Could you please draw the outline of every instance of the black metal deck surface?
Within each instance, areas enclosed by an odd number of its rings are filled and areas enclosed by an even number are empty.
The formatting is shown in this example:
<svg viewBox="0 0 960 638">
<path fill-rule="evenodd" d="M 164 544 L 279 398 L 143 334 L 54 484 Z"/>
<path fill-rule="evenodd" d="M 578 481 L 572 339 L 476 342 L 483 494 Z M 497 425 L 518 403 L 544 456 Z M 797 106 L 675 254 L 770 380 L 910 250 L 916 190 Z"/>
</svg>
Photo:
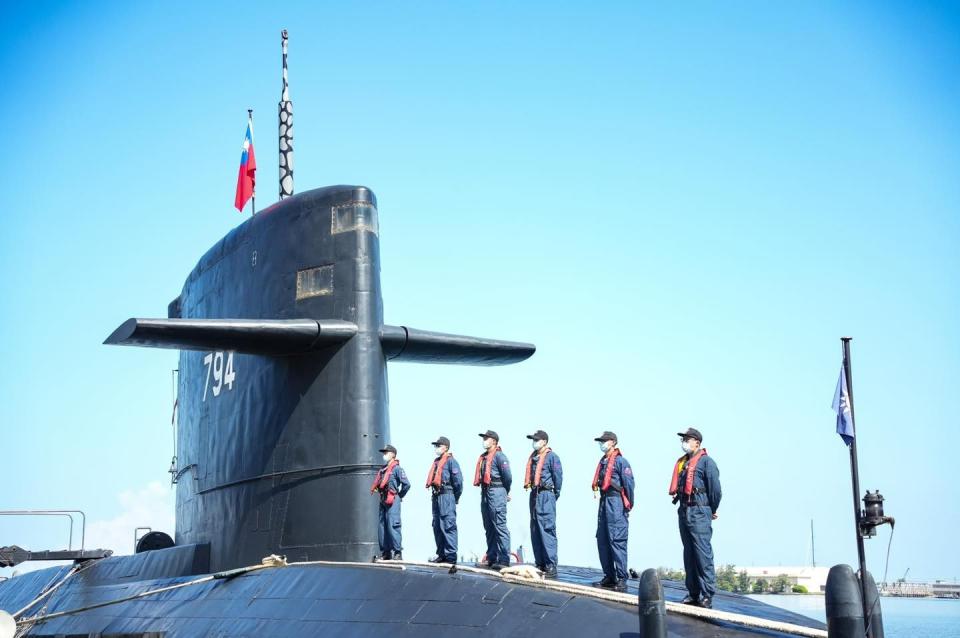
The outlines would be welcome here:
<svg viewBox="0 0 960 638">
<path fill-rule="evenodd" d="M 551 638 L 591 636 L 639 636 L 638 608 L 501 580 L 497 574 L 449 573 L 440 568 L 342 565 L 289 565 L 208 582 L 61 617 L 34 625 L 28 636 L 167 637 L 204 636 L 317 636 L 466 637 L 547 636 Z M 196 547 L 190 546 L 105 559 L 73 577 L 46 602 L 45 614 L 76 609 L 161 587 L 196 580 Z M 67 572 L 68 567 L 56 567 L 28 573 L 0 583 L 0 608 L 10 612 L 18 610 Z M 719 593 L 714 602 L 717 609 L 814 627 L 824 627 L 813 620 L 737 595 Z M 754 631 L 723 623 L 714 623 L 670 614 L 670 636 L 695 638 L 782 634 Z M 577 568 L 561 569 L 561 581 L 586 584 L 601 576 L 596 570 Z M 685 594 L 678 583 L 664 582 L 666 599 L 677 601 Z"/>
</svg>

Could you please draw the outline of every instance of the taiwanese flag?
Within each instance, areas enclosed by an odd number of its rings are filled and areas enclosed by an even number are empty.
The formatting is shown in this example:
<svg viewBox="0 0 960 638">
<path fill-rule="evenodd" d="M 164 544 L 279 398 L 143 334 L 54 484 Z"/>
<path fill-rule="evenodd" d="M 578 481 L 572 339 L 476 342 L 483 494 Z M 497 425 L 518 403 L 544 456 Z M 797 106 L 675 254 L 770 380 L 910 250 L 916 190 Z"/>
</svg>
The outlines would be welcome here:
<svg viewBox="0 0 960 638">
<path fill-rule="evenodd" d="M 252 137 L 252 117 L 249 118 L 245 136 L 243 143 L 235 199 L 235 207 L 241 212 L 249 199 L 254 195 L 255 187 L 255 177 L 256 165 L 254 149 Z"/>
</svg>

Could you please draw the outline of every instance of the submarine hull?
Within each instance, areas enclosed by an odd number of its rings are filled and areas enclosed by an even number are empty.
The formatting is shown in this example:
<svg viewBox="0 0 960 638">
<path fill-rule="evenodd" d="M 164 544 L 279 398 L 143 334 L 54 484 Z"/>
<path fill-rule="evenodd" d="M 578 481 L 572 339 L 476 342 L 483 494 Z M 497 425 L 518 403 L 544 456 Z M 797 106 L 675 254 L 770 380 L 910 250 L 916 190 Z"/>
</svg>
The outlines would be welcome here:
<svg viewBox="0 0 960 638">
<path fill-rule="evenodd" d="M 133 600 L 90 609 L 35 624 L 25 636 L 149 636 L 166 638 L 204 636 L 417 636 L 549 636 L 553 638 L 590 636 L 639 636 L 638 607 L 503 580 L 498 574 L 449 573 L 443 568 L 401 566 L 388 564 L 316 563 L 266 568 L 229 578 L 214 579 Z M 184 546 L 101 560 L 71 577 L 45 603 L 44 615 L 79 609 L 202 578 L 209 555 L 206 545 Z M 0 608 L 13 614 L 68 572 L 69 567 L 54 567 L 22 575 L 0 583 Z M 715 608 L 822 629 L 821 623 L 733 594 L 719 594 L 715 600 Z M 710 623 L 684 616 L 668 616 L 669 635 L 696 638 L 757 635 L 753 631 L 733 625 Z M 601 575 L 595 569 L 561 568 L 561 580 L 581 585 Z M 666 582 L 664 591 L 668 600 L 680 600 L 683 586 Z M 26 617 L 38 612 L 44 602 L 28 610 Z M 767 631 L 761 635 L 786 635 Z"/>
</svg>

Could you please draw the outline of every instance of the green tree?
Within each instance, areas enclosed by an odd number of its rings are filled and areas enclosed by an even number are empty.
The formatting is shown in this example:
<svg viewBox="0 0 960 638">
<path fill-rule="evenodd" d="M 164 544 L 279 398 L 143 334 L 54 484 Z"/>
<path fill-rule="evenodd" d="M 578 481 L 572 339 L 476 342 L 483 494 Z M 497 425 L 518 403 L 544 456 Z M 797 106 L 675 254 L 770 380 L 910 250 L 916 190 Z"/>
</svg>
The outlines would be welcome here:
<svg viewBox="0 0 960 638">
<path fill-rule="evenodd" d="M 685 572 L 680 570 L 675 570 L 671 568 L 662 567 L 658 567 L 657 570 L 658 577 L 662 580 L 685 581 Z"/>
<path fill-rule="evenodd" d="M 716 584 L 718 589 L 725 591 L 736 591 L 737 584 L 736 579 L 736 568 L 732 565 L 724 565 L 718 571 L 716 577 Z"/>
<path fill-rule="evenodd" d="M 767 582 L 764 578 L 759 578 L 752 584 L 752 592 L 755 594 L 764 594 L 767 590 Z"/>
<path fill-rule="evenodd" d="M 807 586 L 797 584 L 792 586 L 792 593 L 805 594 L 809 593 Z"/>
<path fill-rule="evenodd" d="M 790 582 L 786 576 L 787 575 L 781 574 L 773 581 L 771 589 L 775 593 L 780 594 L 785 593 L 790 586 Z"/>
<path fill-rule="evenodd" d="M 750 579 L 746 571 L 742 569 L 739 573 L 737 577 L 737 593 L 748 593 L 750 590 Z"/>
</svg>

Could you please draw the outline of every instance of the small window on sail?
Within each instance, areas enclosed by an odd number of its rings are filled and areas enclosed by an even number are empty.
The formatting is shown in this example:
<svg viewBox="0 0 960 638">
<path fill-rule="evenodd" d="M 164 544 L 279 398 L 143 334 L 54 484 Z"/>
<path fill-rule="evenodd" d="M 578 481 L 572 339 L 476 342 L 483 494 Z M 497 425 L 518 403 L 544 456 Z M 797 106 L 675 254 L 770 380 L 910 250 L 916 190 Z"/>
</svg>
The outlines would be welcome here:
<svg viewBox="0 0 960 638">
<path fill-rule="evenodd" d="M 352 231 L 368 231 L 378 235 L 378 218 L 377 209 L 372 205 L 355 202 L 338 206 L 332 207 L 331 226 L 332 235 Z"/>
<path fill-rule="evenodd" d="M 333 295 L 333 279 L 334 265 L 327 265 L 301 270 L 297 272 L 296 300 L 319 296 Z"/>
</svg>

